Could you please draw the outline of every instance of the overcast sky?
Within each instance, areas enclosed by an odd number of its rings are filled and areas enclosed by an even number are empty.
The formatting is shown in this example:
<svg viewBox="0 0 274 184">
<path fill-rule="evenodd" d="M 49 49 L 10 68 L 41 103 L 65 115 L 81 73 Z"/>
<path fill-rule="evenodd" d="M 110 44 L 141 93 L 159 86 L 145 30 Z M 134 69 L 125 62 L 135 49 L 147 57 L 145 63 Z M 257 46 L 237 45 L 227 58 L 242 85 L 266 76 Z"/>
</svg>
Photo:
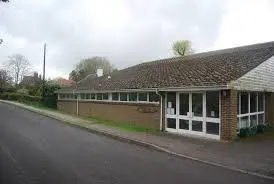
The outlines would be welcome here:
<svg viewBox="0 0 274 184">
<path fill-rule="evenodd" d="M 105 56 L 117 67 L 121 69 L 138 63 L 172 56 L 171 46 L 173 41 L 187 39 L 192 41 L 194 49 L 199 52 L 267 41 L 274 41 L 274 0 L 268 0 L 143 0 L 19 0 L 12 0 L 7 4 L 0 3 L 0 36 L 4 41 L 0 48 L 0 64 L 7 60 L 7 56 L 17 53 L 25 55 L 33 65 L 33 70 L 42 72 L 43 48 L 43 43 L 46 42 L 48 46 L 47 63 L 47 77 L 67 76 L 74 66 L 80 59 L 95 56 Z"/>
</svg>

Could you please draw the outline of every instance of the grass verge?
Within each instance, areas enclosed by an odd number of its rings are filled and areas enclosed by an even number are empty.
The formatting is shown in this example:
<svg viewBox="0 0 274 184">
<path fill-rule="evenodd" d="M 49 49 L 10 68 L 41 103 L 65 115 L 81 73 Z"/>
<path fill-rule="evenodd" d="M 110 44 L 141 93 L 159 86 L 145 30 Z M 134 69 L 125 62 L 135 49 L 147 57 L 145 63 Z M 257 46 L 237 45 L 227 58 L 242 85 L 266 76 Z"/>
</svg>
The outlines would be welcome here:
<svg viewBox="0 0 274 184">
<path fill-rule="evenodd" d="M 109 120 L 104 120 L 100 118 L 94 117 L 82 117 L 86 120 L 89 120 L 96 123 L 106 125 L 111 127 L 115 127 L 120 129 L 132 131 L 137 132 L 159 132 L 159 130 L 158 129 L 150 128 L 146 128 L 133 123 L 121 122 Z"/>
<path fill-rule="evenodd" d="M 114 121 L 110 120 L 105 120 L 100 118 L 94 117 L 84 117 L 80 116 L 77 118 L 90 121 L 91 124 L 102 124 L 110 127 L 114 127 L 119 129 L 126 130 L 134 132 L 146 132 L 155 133 L 160 131 L 161 130 L 151 128 L 147 128 L 137 125 L 133 123 L 123 122 Z M 58 111 L 57 109 L 51 108 L 39 103 L 32 103 L 28 104 L 20 102 L 14 101 L 15 102 L 19 103 L 39 109 L 44 110 L 61 113 L 62 114 L 70 115 L 72 114 L 67 114 L 63 112 Z"/>
</svg>

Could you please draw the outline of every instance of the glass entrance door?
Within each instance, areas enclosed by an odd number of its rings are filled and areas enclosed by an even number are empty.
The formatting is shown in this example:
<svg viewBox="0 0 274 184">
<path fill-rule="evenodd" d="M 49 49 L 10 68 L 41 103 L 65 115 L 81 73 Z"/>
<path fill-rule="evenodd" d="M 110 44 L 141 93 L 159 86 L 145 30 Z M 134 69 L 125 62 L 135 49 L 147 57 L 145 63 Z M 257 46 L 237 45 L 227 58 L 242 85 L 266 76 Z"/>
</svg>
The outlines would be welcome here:
<svg viewBox="0 0 274 184">
<path fill-rule="evenodd" d="M 180 93 L 179 96 L 179 121 L 178 132 L 185 133 L 203 134 L 203 93 Z"/>
<path fill-rule="evenodd" d="M 219 106 L 219 91 L 214 91 L 210 92 L 171 92 L 167 93 L 166 98 L 166 130 L 170 132 L 185 134 L 190 134 L 209 137 L 219 139 L 220 135 L 220 131 Z"/>
</svg>

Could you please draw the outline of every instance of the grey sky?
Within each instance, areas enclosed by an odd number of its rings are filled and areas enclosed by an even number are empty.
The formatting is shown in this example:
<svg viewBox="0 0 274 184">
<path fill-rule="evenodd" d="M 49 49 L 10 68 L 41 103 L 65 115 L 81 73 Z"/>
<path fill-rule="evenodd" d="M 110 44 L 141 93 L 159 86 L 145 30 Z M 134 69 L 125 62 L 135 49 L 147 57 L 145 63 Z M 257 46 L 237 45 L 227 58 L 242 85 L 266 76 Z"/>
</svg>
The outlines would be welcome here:
<svg viewBox="0 0 274 184">
<path fill-rule="evenodd" d="M 11 0 L 11 3 L 0 6 L 0 37 L 4 38 L 4 43 L 0 47 L 0 62 L 5 61 L 8 56 L 14 53 L 20 53 L 26 56 L 33 65 L 33 69 L 41 72 L 42 62 L 42 50 L 44 41 L 48 44 L 47 71 L 47 77 L 67 76 L 77 62 L 82 58 L 96 56 L 105 56 L 119 69 L 142 62 L 172 56 L 171 45 L 174 40 L 187 39 L 192 40 L 195 51 L 202 51 L 258 42 L 274 40 L 273 33 L 273 26 L 266 30 L 259 27 L 254 28 L 254 19 L 259 21 L 258 26 L 268 26 L 273 19 L 274 5 L 271 1 L 241 0 L 202 0 L 121 0 L 46 0 Z M 254 11 L 259 13 L 254 18 Z"/>
</svg>

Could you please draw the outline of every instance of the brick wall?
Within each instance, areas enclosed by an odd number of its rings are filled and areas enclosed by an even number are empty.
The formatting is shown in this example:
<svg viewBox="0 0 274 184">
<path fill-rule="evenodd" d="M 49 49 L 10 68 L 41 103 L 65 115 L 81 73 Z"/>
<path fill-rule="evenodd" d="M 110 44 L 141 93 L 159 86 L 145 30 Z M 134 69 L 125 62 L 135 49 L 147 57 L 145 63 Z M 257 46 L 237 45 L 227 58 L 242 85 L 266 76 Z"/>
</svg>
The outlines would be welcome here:
<svg viewBox="0 0 274 184">
<path fill-rule="evenodd" d="M 69 114 L 76 115 L 77 113 L 77 105 L 75 101 L 58 101 L 57 105 L 57 109 L 61 111 Z"/>
<path fill-rule="evenodd" d="M 235 90 L 222 90 L 221 93 L 221 117 L 220 121 L 221 129 L 221 140 L 229 140 L 235 136 L 236 136 L 237 127 L 237 123 L 238 119 L 237 118 L 237 104 L 238 106 L 237 99 L 237 91 Z"/>
<path fill-rule="evenodd" d="M 151 128 L 155 128 L 160 129 L 160 105 L 154 104 L 135 104 L 131 103 L 99 102 L 95 102 L 79 101 L 79 116 L 91 116 L 106 120 L 110 120 L 115 121 L 136 124 L 144 127 Z M 65 112 L 76 114 L 76 102 L 58 101 L 58 109 Z"/>
<path fill-rule="evenodd" d="M 265 119 L 266 123 L 272 123 L 270 124 L 274 125 L 274 93 L 265 93 Z"/>
</svg>

